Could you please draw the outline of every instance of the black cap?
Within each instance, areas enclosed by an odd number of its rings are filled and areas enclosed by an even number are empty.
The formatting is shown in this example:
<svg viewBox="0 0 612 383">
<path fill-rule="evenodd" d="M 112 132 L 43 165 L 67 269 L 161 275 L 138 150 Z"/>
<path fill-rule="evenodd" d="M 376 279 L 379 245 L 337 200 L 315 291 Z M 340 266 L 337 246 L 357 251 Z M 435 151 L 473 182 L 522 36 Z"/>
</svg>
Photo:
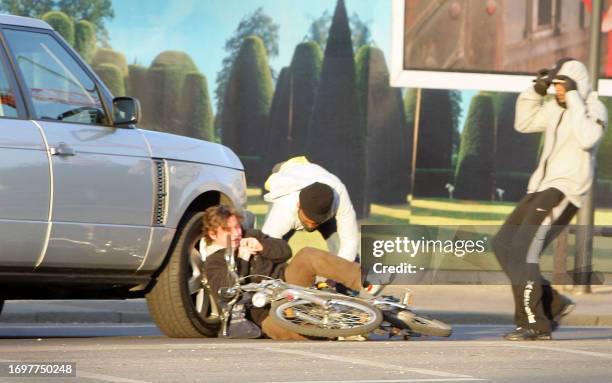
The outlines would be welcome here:
<svg viewBox="0 0 612 383">
<path fill-rule="evenodd" d="M 328 220 L 332 209 L 334 194 L 331 187 L 322 183 L 316 182 L 301 190 L 299 194 L 299 199 L 300 207 L 307 218 L 311 219 L 319 224 Z"/>
</svg>

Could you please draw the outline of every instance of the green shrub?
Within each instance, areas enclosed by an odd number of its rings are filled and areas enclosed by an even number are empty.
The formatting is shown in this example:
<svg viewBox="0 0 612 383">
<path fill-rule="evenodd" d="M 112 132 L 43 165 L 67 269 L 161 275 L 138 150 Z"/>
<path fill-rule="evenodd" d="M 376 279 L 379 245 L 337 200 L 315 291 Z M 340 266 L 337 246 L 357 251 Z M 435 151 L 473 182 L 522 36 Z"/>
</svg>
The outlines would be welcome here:
<svg viewBox="0 0 612 383">
<path fill-rule="evenodd" d="M 98 48 L 95 52 L 92 62 L 93 66 L 98 66 L 102 64 L 111 64 L 117 66 L 120 70 L 122 77 L 126 77 L 129 72 L 127 62 L 125 57 L 123 53 L 113 50 L 109 48 Z"/>
<path fill-rule="evenodd" d="M 93 24 L 86 20 L 80 20 L 75 23 L 75 49 L 83 58 L 86 62 L 91 64 L 95 53 L 96 47 L 96 35 L 95 28 Z"/>
<path fill-rule="evenodd" d="M 140 102 L 143 116 L 141 125 L 146 129 L 150 120 L 149 113 L 151 109 L 151 94 L 147 68 L 140 65 L 133 64 L 128 66 L 128 75 L 126 83 L 127 90 L 126 91 L 127 95 L 137 98 Z"/>
<path fill-rule="evenodd" d="M 494 160 L 493 154 L 494 140 L 494 121 L 492 96 L 480 94 L 472 99 L 466 123 L 462 135 L 455 180 L 456 194 L 457 198 L 477 200 L 490 200 L 493 196 L 493 182 Z"/>
<path fill-rule="evenodd" d="M 56 31 L 73 47 L 75 43 L 75 30 L 74 26 L 73 21 L 71 17 L 62 12 L 58 11 L 51 11 L 46 13 L 42 16 L 42 20 L 46 22 Z"/>
<path fill-rule="evenodd" d="M 400 90 L 389 85 L 389 74 L 383 52 L 378 48 L 367 46 L 362 46 L 356 56 L 357 85 L 363 118 L 366 122 L 367 136 L 367 182 L 368 200 L 375 203 L 394 204 L 405 203 L 410 185 L 411 160 L 410 145 Z"/>
<path fill-rule="evenodd" d="M 435 197 L 444 198 L 449 198 L 449 193 L 445 186 L 449 183 L 454 185 L 454 169 L 449 168 L 435 169 L 431 168 L 425 169 L 416 168 L 414 192 L 414 197 L 429 198 Z"/>
<path fill-rule="evenodd" d="M 268 134 L 268 139 L 264 147 L 265 158 L 262 166 L 268 174 L 276 163 L 287 160 L 289 151 L 289 128 L 290 106 L 291 77 L 292 75 L 289 67 L 285 67 L 281 71 L 278 78 L 270 111 Z"/>
<path fill-rule="evenodd" d="M 214 138 L 214 131 L 212 107 L 209 95 L 206 77 L 198 72 L 190 72 L 185 77 L 181 101 L 181 105 L 183 109 L 183 124 L 186 135 L 195 138 L 212 141 Z"/>
<path fill-rule="evenodd" d="M 314 42 L 306 42 L 298 45 L 295 50 L 290 67 L 292 75 L 292 124 L 291 137 L 288 156 L 292 157 L 304 154 L 308 133 L 308 129 L 317 90 L 319 83 L 323 58 L 323 53 L 319 45 Z"/>
<path fill-rule="evenodd" d="M 180 101 L 182 93 L 182 86 L 185 75 L 181 71 L 171 68 L 158 67 L 149 69 L 148 76 L 151 85 L 150 110 L 149 114 L 153 129 L 166 132 L 183 135 L 188 135 L 183 126 L 180 105 Z"/>
<path fill-rule="evenodd" d="M 93 68 L 98 75 L 111 92 L 113 96 L 125 96 L 125 87 L 121 71 L 117 66 L 112 64 L 107 63 L 103 63 L 98 65 Z"/>
<path fill-rule="evenodd" d="M 187 53 L 180 51 L 165 51 L 156 56 L 151 65 L 151 69 L 163 68 L 177 70 L 184 73 L 194 72 L 198 72 L 198 69 L 195 64 L 191 58 Z"/>
<path fill-rule="evenodd" d="M 265 48 L 261 38 L 254 36 L 250 36 L 245 39 L 233 64 L 225 96 L 221 118 L 222 142 L 234 150 L 243 160 L 248 183 L 255 185 L 261 185 L 268 171 L 262 167 L 261 159 L 264 154 L 265 143 L 267 138 L 267 121 L 272 99 L 272 79 Z"/>
</svg>

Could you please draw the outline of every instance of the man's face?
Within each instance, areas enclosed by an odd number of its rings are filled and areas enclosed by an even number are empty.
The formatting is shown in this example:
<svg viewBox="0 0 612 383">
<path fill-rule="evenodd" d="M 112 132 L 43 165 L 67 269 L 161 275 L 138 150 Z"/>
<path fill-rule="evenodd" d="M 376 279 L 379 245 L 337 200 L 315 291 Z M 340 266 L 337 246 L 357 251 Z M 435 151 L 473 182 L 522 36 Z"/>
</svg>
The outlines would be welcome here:
<svg viewBox="0 0 612 383">
<path fill-rule="evenodd" d="M 305 215 L 302 209 L 298 207 L 298 217 L 303 226 L 306 231 L 311 232 L 315 230 L 319 225 L 317 222 L 310 219 Z"/>
<path fill-rule="evenodd" d="M 209 231 L 209 235 L 213 240 L 212 244 L 215 244 L 224 247 L 228 247 L 228 235 L 230 238 L 232 248 L 238 248 L 240 244 L 240 240 L 242 239 L 242 229 L 240 225 L 240 222 L 236 216 L 230 216 L 226 223 L 226 228 L 218 227 L 214 230 Z"/>
<path fill-rule="evenodd" d="M 556 94 L 557 101 L 561 104 L 564 104 L 565 102 L 565 96 L 566 92 L 565 88 L 562 84 L 558 83 L 555 83 L 554 86 Z"/>
</svg>

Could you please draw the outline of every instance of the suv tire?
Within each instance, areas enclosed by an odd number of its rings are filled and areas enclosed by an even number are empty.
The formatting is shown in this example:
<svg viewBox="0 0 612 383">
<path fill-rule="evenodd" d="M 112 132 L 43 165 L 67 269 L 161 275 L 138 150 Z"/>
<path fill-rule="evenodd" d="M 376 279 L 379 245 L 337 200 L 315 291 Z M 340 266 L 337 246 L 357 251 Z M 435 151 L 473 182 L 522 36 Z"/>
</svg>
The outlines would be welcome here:
<svg viewBox="0 0 612 383">
<path fill-rule="evenodd" d="M 171 250 L 168 260 L 150 292 L 146 296 L 147 302 L 151 316 L 156 324 L 167 336 L 177 338 L 210 337 L 216 336 L 220 323 L 218 314 L 211 311 L 217 306 L 211 303 L 210 294 L 204 289 L 199 288 L 200 272 L 192 265 L 199 263 L 199 253 L 196 249 L 202 237 L 202 223 L 203 211 L 191 215 L 179 229 L 175 246 Z M 189 288 L 190 282 L 193 286 L 191 293 Z M 192 261 L 191 257 L 197 258 Z"/>
</svg>

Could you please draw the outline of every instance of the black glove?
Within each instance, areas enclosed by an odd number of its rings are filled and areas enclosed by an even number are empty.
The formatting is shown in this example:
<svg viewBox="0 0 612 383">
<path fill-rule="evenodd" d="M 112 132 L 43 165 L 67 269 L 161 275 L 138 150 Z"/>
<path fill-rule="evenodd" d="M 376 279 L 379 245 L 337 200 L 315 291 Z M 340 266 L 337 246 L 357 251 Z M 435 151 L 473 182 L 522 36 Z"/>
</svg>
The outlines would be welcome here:
<svg viewBox="0 0 612 383">
<path fill-rule="evenodd" d="M 534 89 L 539 95 L 544 96 L 546 95 L 548 87 L 551 85 L 551 80 L 549 76 L 550 74 L 550 70 L 545 68 L 541 69 L 537 72 L 537 76 L 534 82 Z"/>
<path fill-rule="evenodd" d="M 554 82 L 557 83 L 561 84 L 564 88 L 566 92 L 572 91 L 573 90 L 577 90 L 577 85 L 575 81 L 569 77 L 564 75 L 560 75 L 555 77 Z"/>
</svg>

